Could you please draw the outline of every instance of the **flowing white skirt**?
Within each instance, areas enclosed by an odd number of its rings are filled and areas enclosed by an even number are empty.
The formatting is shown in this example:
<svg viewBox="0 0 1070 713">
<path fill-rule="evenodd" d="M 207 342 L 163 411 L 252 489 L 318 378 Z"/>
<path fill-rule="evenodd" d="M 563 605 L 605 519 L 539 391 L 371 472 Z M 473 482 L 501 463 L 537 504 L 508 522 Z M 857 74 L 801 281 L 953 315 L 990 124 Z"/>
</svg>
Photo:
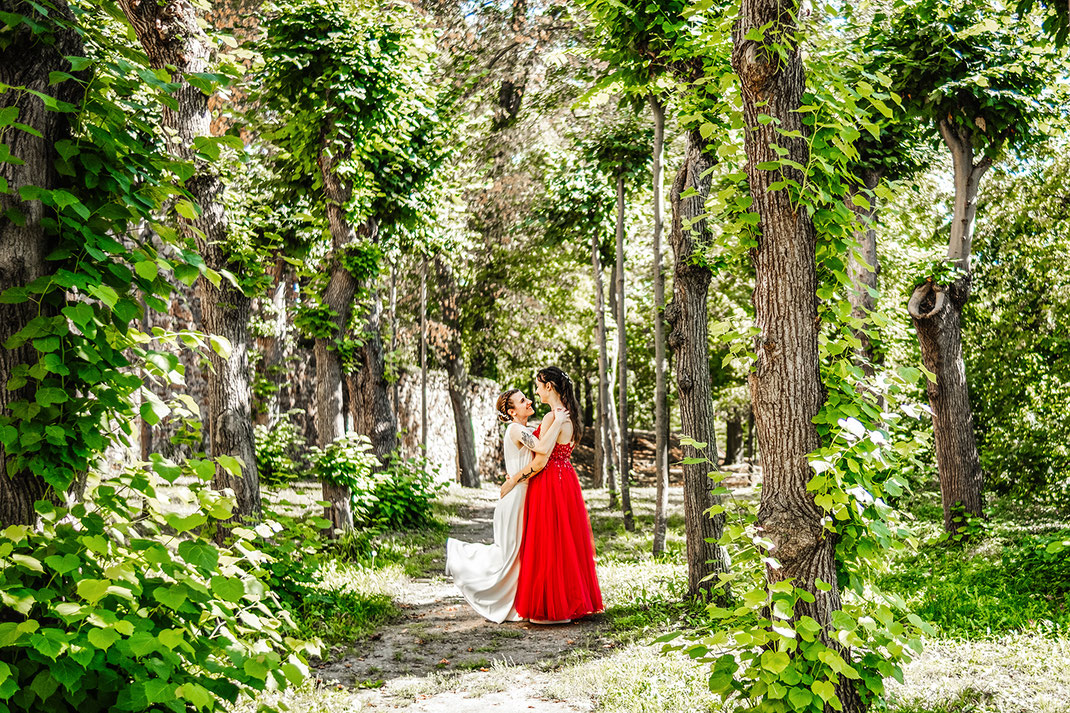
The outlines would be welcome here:
<svg viewBox="0 0 1070 713">
<path fill-rule="evenodd" d="M 515 487 L 503 498 L 499 500 L 495 508 L 493 524 L 494 542 L 490 544 L 470 543 L 451 538 L 447 540 L 446 574 L 452 576 L 456 587 L 473 608 L 486 619 L 498 623 L 505 621 L 522 621 L 514 607 L 519 575 L 519 552 L 524 529 L 524 507 L 528 484 L 523 482 Z"/>
</svg>

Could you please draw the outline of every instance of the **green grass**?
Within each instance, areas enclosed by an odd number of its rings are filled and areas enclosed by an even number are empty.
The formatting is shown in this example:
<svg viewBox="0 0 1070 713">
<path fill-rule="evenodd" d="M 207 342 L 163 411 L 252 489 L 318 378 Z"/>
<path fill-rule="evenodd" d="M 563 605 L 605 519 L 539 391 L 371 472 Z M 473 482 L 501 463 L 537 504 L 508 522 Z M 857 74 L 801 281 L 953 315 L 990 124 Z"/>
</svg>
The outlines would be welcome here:
<svg viewBox="0 0 1070 713">
<path fill-rule="evenodd" d="M 943 524 L 938 494 L 924 493 L 910 504 L 919 521 L 919 529 L 928 541 L 915 553 L 896 559 L 877 583 L 883 589 L 901 594 L 915 613 L 935 625 L 940 636 L 976 639 L 1026 631 L 1039 631 L 1055 634 L 1070 632 L 1070 553 L 1049 554 L 1045 548 L 1049 542 L 1070 538 L 1069 525 L 1048 509 L 1005 499 L 992 501 L 989 508 L 989 520 L 982 524 L 982 535 L 961 546 L 937 543 Z"/>
</svg>

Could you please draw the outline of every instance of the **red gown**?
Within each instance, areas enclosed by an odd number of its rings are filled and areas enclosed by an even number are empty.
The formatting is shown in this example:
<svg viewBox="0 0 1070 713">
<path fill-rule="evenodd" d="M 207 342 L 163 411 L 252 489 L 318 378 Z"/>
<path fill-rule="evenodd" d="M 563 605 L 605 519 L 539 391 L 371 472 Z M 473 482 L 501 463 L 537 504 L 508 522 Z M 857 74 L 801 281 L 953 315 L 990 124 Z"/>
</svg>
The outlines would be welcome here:
<svg viewBox="0 0 1070 713">
<path fill-rule="evenodd" d="M 526 498 L 524 532 L 519 556 L 520 569 L 515 608 L 520 616 L 532 619 L 555 621 L 577 618 L 603 610 L 603 604 L 594 564 L 594 542 L 589 520 L 577 475 L 570 460 L 573 444 L 557 443 L 551 453 L 544 469 L 530 479 Z"/>
</svg>

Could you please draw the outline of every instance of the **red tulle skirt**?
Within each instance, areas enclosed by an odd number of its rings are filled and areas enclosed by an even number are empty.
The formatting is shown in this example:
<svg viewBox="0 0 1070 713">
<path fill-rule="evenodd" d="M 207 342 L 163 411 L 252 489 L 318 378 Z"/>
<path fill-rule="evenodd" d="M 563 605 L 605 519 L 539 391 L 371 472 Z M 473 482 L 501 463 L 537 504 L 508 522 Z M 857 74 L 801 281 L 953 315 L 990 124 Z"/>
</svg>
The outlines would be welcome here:
<svg viewBox="0 0 1070 713">
<path fill-rule="evenodd" d="M 526 618 L 555 621 L 577 618 L 603 610 L 603 603 L 595 569 L 593 534 L 577 476 L 570 460 L 552 456 L 545 468 L 530 480 L 526 499 L 524 532 L 520 552 L 520 571 L 515 607 L 519 615 Z"/>
</svg>

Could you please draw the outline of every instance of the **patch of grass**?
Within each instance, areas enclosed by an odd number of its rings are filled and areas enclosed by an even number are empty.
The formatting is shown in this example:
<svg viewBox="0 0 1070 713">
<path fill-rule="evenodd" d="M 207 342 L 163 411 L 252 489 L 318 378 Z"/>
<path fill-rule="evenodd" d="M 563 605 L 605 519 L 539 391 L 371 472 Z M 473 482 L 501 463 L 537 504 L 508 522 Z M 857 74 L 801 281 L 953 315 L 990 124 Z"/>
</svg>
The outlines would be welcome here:
<svg viewBox="0 0 1070 713">
<path fill-rule="evenodd" d="M 461 661 L 454 664 L 454 669 L 459 671 L 470 670 L 489 669 L 490 663 L 485 657 L 473 660 Z"/>
<path fill-rule="evenodd" d="M 1070 626 L 1070 553 L 1048 554 L 1044 548 L 1050 541 L 1070 538 L 1070 530 L 1041 535 L 1018 532 L 962 547 L 926 546 L 917 553 L 896 562 L 891 572 L 877 582 L 884 589 L 900 593 L 919 616 L 935 624 L 942 635 L 972 638 L 1003 635 L 1010 632 L 1043 629 L 1065 632 Z"/>
<path fill-rule="evenodd" d="M 314 589 L 297 604 L 293 613 L 301 634 L 305 638 L 319 637 L 329 646 L 344 644 L 368 635 L 378 626 L 397 616 L 399 610 L 390 597 L 382 594 L 371 594 L 344 590 Z"/>
</svg>

